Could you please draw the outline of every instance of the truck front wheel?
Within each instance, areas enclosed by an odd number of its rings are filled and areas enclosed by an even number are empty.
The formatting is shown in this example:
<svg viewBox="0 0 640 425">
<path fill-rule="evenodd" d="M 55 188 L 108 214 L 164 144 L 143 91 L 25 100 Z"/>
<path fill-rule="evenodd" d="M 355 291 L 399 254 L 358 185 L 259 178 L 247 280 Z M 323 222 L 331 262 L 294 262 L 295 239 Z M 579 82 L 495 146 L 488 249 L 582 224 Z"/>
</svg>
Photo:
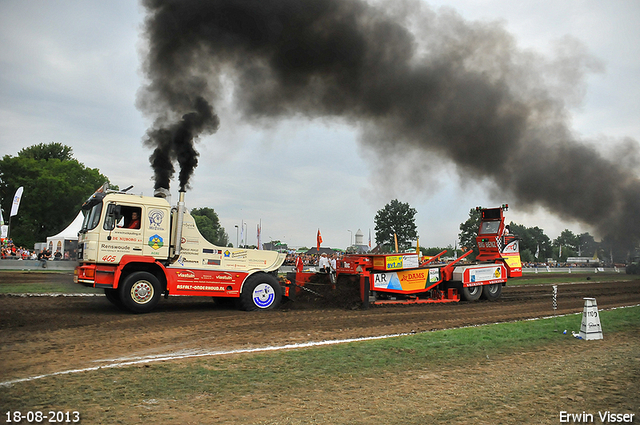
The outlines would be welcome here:
<svg viewBox="0 0 640 425">
<path fill-rule="evenodd" d="M 501 283 L 497 283 L 495 284 L 487 285 L 483 286 L 482 294 L 482 298 L 490 301 L 494 301 L 500 297 L 502 288 L 502 284 Z"/>
<path fill-rule="evenodd" d="M 120 288 L 120 298 L 126 309 L 135 313 L 146 313 L 150 311 L 155 307 L 159 300 L 161 295 L 161 288 L 158 280 L 152 273 L 142 271 L 132 273 L 125 278 Z"/>
<path fill-rule="evenodd" d="M 262 310 L 268 310 L 277 308 L 280 304 L 282 296 L 282 290 L 276 278 L 267 274 L 260 273 L 249 277 L 244 285 L 240 299 L 240 305 L 242 309 L 247 311 Z"/>
<path fill-rule="evenodd" d="M 482 293 L 482 286 L 472 286 L 470 287 L 463 287 L 462 290 L 462 298 L 467 301 L 475 301 L 479 299 Z"/>
<path fill-rule="evenodd" d="M 114 305 L 118 308 L 120 309 L 124 309 L 125 308 L 120 298 L 120 295 L 118 289 L 105 288 L 104 291 L 106 298 Z"/>
</svg>

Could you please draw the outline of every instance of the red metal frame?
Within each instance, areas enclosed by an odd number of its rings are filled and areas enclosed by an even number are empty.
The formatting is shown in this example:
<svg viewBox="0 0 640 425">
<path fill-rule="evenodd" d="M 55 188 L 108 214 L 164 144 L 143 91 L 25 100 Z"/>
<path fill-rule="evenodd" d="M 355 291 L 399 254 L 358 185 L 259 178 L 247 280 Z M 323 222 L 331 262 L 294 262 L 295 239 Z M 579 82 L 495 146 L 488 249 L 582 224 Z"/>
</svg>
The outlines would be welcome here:
<svg viewBox="0 0 640 425">
<path fill-rule="evenodd" d="M 462 260 L 468 257 L 473 251 L 469 250 L 455 260 L 443 265 L 433 264 L 448 250 L 444 250 L 437 255 L 417 264 L 413 253 L 373 254 L 360 254 L 348 255 L 338 262 L 336 274 L 338 278 L 342 275 L 357 277 L 360 289 L 360 297 L 365 307 L 371 304 L 419 304 L 461 301 L 458 288 L 449 286 L 439 287 L 443 282 L 453 282 L 454 272 Z M 504 216 L 503 212 L 508 207 L 505 205 L 499 208 L 483 209 L 481 222 L 496 222 L 498 227 L 491 232 L 476 237 L 480 253 L 475 260 L 481 261 L 475 268 L 481 269 L 493 264 L 501 266 L 500 277 L 479 282 L 465 282 L 474 267 L 470 266 L 468 270 L 458 268 L 458 273 L 466 273 L 466 278 L 461 279 L 459 287 L 479 285 L 480 286 L 506 282 L 508 277 L 521 275 L 521 270 L 510 266 L 505 255 L 501 253 L 501 248 L 516 238 L 505 234 Z M 308 272 L 298 272 L 291 276 L 293 282 L 288 281 L 288 289 L 294 288 L 293 295 L 319 274 Z M 400 299 L 369 299 L 371 293 L 390 298 L 397 297 Z M 438 269 L 439 275 L 431 274 L 426 270 Z M 414 280 L 412 273 L 426 275 Z M 407 267 L 407 263 L 415 265 Z"/>
</svg>

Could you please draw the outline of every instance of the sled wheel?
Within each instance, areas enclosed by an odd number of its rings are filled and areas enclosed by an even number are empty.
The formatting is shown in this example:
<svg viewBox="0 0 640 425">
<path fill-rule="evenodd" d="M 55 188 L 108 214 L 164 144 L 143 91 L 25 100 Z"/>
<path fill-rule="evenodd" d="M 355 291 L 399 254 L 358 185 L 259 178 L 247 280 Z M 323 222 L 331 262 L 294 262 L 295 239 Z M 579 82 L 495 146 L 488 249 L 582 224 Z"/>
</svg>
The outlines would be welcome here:
<svg viewBox="0 0 640 425">
<path fill-rule="evenodd" d="M 470 287 L 464 287 L 462 288 L 462 292 L 461 294 L 463 299 L 467 301 L 475 301 L 479 299 L 482 293 L 482 287 L 480 286 L 474 286 Z"/>
<path fill-rule="evenodd" d="M 105 295 L 108 300 L 109 301 L 118 308 L 120 309 L 124 309 L 125 308 L 120 298 L 120 297 L 118 289 L 106 288 L 104 290 Z"/>
<path fill-rule="evenodd" d="M 240 307 L 244 310 L 248 311 L 261 310 L 268 310 L 277 308 L 280 304 L 282 296 L 282 290 L 276 278 L 267 274 L 262 273 L 249 277 L 245 283 L 240 298 Z"/>
<path fill-rule="evenodd" d="M 153 274 L 143 271 L 139 271 L 128 275 L 124 280 L 119 293 L 122 302 L 125 308 L 134 313 L 145 313 L 150 311 L 155 307 L 159 300 L 161 295 L 161 290 L 159 281 Z"/>
<path fill-rule="evenodd" d="M 482 298 L 490 301 L 494 301 L 500 297 L 502 288 L 502 284 L 501 283 L 497 283 L 495 284 L 487 285 L 483 286 L 482 294 Z"/>
</svg>

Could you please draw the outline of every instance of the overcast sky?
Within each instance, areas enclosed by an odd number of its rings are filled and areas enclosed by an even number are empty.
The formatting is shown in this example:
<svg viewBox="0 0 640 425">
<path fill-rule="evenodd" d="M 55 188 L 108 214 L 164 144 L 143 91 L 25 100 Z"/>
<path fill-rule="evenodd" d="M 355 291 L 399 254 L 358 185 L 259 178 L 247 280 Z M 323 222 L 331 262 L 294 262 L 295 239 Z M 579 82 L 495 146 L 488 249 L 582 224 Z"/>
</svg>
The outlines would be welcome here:
<svg viewBox="0 0 640 425">
<path fill-rule="evenodd" d="M 460 223 L 467 219 L 470 208 L 510 203 L 507 219 L 528 226 L 540 226 L 552 240 L 566 227 L 575 232 L 593 231 L 579 223 L 562 221 L 543 210 L 526 212 L 506 196 L 491 197 L 481 182 L 461 181 L 452 164 L 440 163 L 420 192 L 397 177 L 397 192 L 378 184 L 389 171 L 358 144 L 359 129 L 344 121 L 292 119 L 272 122 L 269 128 L 248 126 L 228 104 L 217 105 L 221 123 L 218 133 L 201 139 L 197 145 L 200 157 L 186 200 L 187 208 L 214 207 L 234 244 L 236 240 L 236 225 L 248 224 L 248 243 L 256 244 L 256 224 L 262 221 L 263 241 L 280 240 L 294 247 L 315 245 L 316 230 L 320 229 L 326 246 L 346 248 L 359 228 L 367 244 L 369 230 L 373 234 L 375 213 L 395 197 L 417 209 L 416 220 L 421 246 L 445 246 L 456 243 Z M 151 152 L 141 142 L 149 123 L 135 106 L 137 92 L 143 81 L 140 50 L 145 48 L 140 34 L 145 12 L 135 1 L 1 0 L 0 5 L 0 155 L 16 155 L 20 149 L 37 143 L 59 142 L 72 147 L 76 158 L 87 166 L 98 169 L 120 187 L 134 185 L 133 192 L 152 195 L 153 184 L 148 158 Z M 565 35 L 579 41 L 601 65 L 601 71 L 586 76 L 582 100 L 570 109 L 572 130 L 583 139 L 607 141 L 629 137 L 640 141 L 640 2 L 622 0 L 510 1 L 500 0 L 428 1 L 437 10 L 443 6 L 455 9 L 465 20 L 490 22 L 503 27 L 517 39 L 518 47 L 549 55 Z M 177 197 L 177 183 L 171 187 L 174 202 Z M 24 193 L 23 202 L 28 202 L 28 193 Z"/>
</svg>

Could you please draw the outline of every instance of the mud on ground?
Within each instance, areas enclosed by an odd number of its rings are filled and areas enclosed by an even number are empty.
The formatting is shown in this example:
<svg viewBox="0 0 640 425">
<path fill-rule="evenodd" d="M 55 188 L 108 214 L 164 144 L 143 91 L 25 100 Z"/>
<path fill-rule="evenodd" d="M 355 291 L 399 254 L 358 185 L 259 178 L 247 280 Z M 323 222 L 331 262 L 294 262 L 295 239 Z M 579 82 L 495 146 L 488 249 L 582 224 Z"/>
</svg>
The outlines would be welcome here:
<svg viewBox="0 0 640 425">
<path fill-rule="evenodd" d="M 367 310 L 329 307 L 322 304 L 317 308 L 306 301 L 300 309 L 295 302 L 284 303 L 280 310 L 265 312 L 245 312 L 217 305 L 209 297 L 171 297 L 162 300 L 154 311 L 148 314 L 136 315 L 118 310 L 103 296 L 79 297 L 30 297 L 0 296 L 0 330 L 3 342 L 0 348 L 0 382 L 64 370 L 96 366 L 111 359 L 150 356 L 185 350 L 227 350 L 318 341 L 426 331 L 487 323 L 511 321 L 550 315 L 582 312 L 585 297 L 596 297 L 599 309 L 640 304 L 640 281 L 600 282 L 591 281 L 558 286 L 558 310 L 553 312 L 551 285 L 504 286 L 501 298 L 494 302 L 456 303 L 374 307 Z M 51 279 L 52 285 L 65 284 L 63 274 L 34 274 L 33 279 Z M 10 274 L 2 273 L 2 282 L 11 282 Z M 15 279 L 28 279 L 23 272 Z"/>
<path fill-rule="evenodd" d="M 23 297 L 0 295 L 0 382 L 63 371 L 105 365 L 113 361 L 189 351 L 215 351 L 424 331 L 582 312 L 585 297 L 596 297 L 599 309 L 640 304 L 640 281 L 598 282 L 594 279 L 582 283 L 558 284 L 558 311 L 552 311 L 552 285 L 505 286 L 501 299 L 494 302 L 458 303 L 375 307 L 363 310 L 320 303 L 316 306 L 311 298 L 299 303 L 285 303 L 279 310 L 267 312 L 243 312 L 217 305 L 207 297 L 170 297 L 161 301 L 157 309 L 148 314 L 136 315 L 117 310 L 104 296 L 74 297 Z M 478 359 L 474 364 L 425 365 L 409 373 L 388 372 L 379 379 L 362 381 L 357 376 L 348 382 L 336 382 L 333 388 L 309 388 L 291 395 L 286 388 L 277 394 L 256 393 L 236 400 L 217 400 L 214 395 L 203 393 L 186 405 L 175 400 L 153 400 L 134 406 L 120 404 L 114 399 L 109 406 L 85 407 L 85 414 L 96 415 L 111 423 L 219 423 L 270 423 L 295 424 L 318 423 L 475 423 L 559 423 L 560 410 L 581 413 L 585 404 L 640 414 L 637 394 L 640 390 L 636 377 L 640 371 L 640 351 L 636 335 L 620 333 L 601 341 L 589 341 L 590 349 L 585 351 L 578 343 L 569 349 L 548 348 L 497 358 Z M 31 279 L 53 285 L 70 285 L 71 274 L 2 274 L 0 284 Z M 55 380 L 44 380 L 41 385 L 55 385 Z"/>
</svg>

